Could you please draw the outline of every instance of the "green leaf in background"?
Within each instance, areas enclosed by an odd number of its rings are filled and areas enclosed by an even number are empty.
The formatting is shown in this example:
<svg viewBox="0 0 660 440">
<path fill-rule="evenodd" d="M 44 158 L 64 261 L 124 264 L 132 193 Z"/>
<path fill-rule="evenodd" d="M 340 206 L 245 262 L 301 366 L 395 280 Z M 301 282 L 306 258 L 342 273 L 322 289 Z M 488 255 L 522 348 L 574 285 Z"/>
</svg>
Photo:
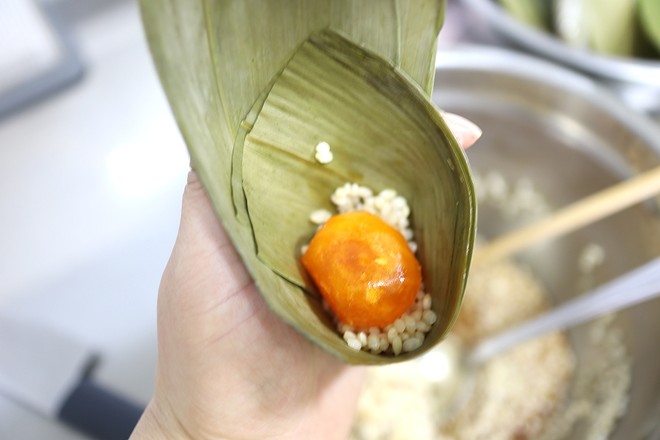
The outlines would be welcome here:
<svg viewBox="0 0 660 440">
<path fill-rule="evenodd" d="M 657 51 L 660 52 L 660 1 L 656 0 L 639 0 L 639 6 L 638 10 L 639 20 L 646 35 Z"/>
<path fill-rule="evenodd" d="M 610 56 L 657 59 L 660 54 L 660 1 L 656 0 L 493 0 L 498 2 L 504 9 L 522 23 L 542 31 L 555 34 L 567 45 Z"/>
<path fill-rule="evenodd" d="M 590 45 L 594 51 L 605 54 L 621 56 L 630 56 L 635 53 L 637 42 L 637 0 L 585 0 L 585 4 L 587 23 Z"/>
<path fill-rule="evenodd" d="M 246 0 L 224 1 L 200 0 L 141 0 L 141 9 L 146 33 L 158 72 L 192 157 L 193 164 L 220 214 L 224 219 L 234 209 L 230 183 L 231 167 L 222 166 L 231 162 L 235 141 L 240 129 L 240 125 L 277 72 L 282 69 L 295 50 L 312 33 L 329 27 L 343 33 L 356 43 L 371 50 L 405 71 L 430 94 L 432 87 L 436 39 L 444 16 L 444 0 L 359 0 Z M 223 220 L 233 238 L 240 234 L 238 224 L 233 225 L 231 220 Z M 235 200 L 237 206 L 243 206 L 242 200 Z M 247 235 L 240 241 L 249 239 Z"/>
<path fill-rule="evenodd" d="M 501 4 L 509 13 L 522 22 L 538 29 L 547 31 L 552 28 L 552 19 L 551 8 L 552 4 L 550 0 L 500 0 Z"/>
<path fill-rule="evenodd" d="M 561 37 L 564 42 L 572 46 L 608 55 L 625 56 L 634 56 L 641 52 L 637 15 L 637 0 L 554 0 L 554 19 L 557 35 Z"/>
<path fill-rule="evenodd" d="M 193 168 L 197 171 L 224 226 L 273 312 L 331 353 L 349 363 L 384 363 L 406 359 L 421 353 L 443 337 L 455 319 L 460 303 L 474 237 L 474 197 L 465 157 L 429 100 L 433 81 L 435 46 L 444 11 L 444 2 L 423 0 L 247 0 L 225 1 L 199 0 L 141 0 L 144 26 L 159 75 L 191 155 Z M 307 294 L 302 273 L 297 265 L 299 245 L 314 232 L 307 219 L 310 212 L 325 205 L 336 185 L 352 179 L 375 188 L 393 187 L 410 198 L 421 255 L 440 317 L 422 350 L 394 359 L 349 349 L 340 337 L 317 300 Z M 330 142 L 336 155 L 332 165 L 324 168 L 312 161 L 316 139 Z"/>
</svg>

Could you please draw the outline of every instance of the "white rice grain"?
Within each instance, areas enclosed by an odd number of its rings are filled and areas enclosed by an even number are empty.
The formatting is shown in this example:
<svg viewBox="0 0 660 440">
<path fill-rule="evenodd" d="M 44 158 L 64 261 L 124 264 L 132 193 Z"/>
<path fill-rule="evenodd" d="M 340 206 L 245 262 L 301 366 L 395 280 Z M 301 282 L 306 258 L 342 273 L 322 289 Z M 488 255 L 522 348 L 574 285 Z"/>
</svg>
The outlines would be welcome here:
<svg viewBox="0 0 660 440">
<path fill-rule="evenodd" d="M 319 225 L 323 224 L 329 220 L 332 216 L 333 214 L 329 211 L 325 209 L 320 209 L 314 211 L 310 214 L 309 219 L 313 224 Z"/>
<path fill-rule="evenodd" d="M 422 344 L 419 340 L 418 338 L 410 338 L 404 341 L 402 346 L 403 352 L 410 352 L 415 350 L 419 348 Z"/>
<path fill-rule="evenodd" d="M 423 298 L 422 299 L 422 308 L 425 310 L 430 310 L 432 302 L 431 296 L 429 294 L 425 294 Z"/>
<path fill-rule="evenodd" d="M 362 345 L 360 343 L 357 339 L 348 339 L 346 342 L 349 347 L 354 350 L 359 351 L 362 349 Z"/>
<path fill-rule="evenodd" d="M 423 312 L 423 316 L 422 318 L 427 324 L 432 325 L 437 321 L 437 316 L 433 310 L 426 310 Z"/>
<path fill-rule="evenodd" d="M 409 333 L 413 333 L 415 330 L 416 326 L 416 322 L 414 318 L 413 317 L 406 314 L 403 319 L 406 327 L 406 329 Z"/>
<path fill-rule="evenodd" d="M 400 318 L 394 322 L 394 326 L 397 332 L 400 334 L 404 332 L 406 328 L 405 322 Z"/>
<path fill-rule="evenodd" d="M 321 164 L 327 164 L 333 161 L 333 154 L 330 149 L 330 145 L 326 142 L 320 142 L 315 148 L 315 159 Z"/>
<path fill-rule="evenodd" d="M 403 344 L 402 340 L 400 336 L 396 336 L 392 341 L 392 350 L 394 355 L 398 355 L 400 354 L 402 350 Z"/>
<path fill-rule="evenodd" d="M 380 342 L 379 337 L 371 333 L 368 337 L 367 348 L 372 351 L 378 351 L 380 344 Z"/>
</svg>

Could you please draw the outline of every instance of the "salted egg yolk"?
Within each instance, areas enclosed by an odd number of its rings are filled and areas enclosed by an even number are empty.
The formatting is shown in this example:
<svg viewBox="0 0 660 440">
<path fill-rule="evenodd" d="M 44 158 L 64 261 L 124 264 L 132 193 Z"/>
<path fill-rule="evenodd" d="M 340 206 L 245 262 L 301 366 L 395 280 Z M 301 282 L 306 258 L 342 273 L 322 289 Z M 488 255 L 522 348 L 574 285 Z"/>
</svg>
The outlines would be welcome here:
<svg viewBox="0 0 660 440">
<path fill-rule="evenodd" d="M 359 327 L 384 327 L 392 323 L 411 307 L 421 286 L 421 267 L 402 234 L 375 215 L 361 211 L 356 211 L 332 216 L 315 234 L 301 260 L 303 266 L 313 280 L 321 294 L 335 314 L 344 323 Z"/>
</svg>

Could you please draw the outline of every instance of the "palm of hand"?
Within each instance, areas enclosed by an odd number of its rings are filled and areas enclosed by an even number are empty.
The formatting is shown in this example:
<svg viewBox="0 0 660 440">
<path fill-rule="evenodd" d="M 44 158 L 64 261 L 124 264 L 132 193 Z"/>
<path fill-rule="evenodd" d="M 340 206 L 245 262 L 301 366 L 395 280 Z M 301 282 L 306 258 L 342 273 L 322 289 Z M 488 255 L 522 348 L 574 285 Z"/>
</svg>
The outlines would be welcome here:
<svg viewBox="0 0 660 440">
<path fill-rule="evenodd" d="M 314 432 L 337 432 L 337 438 L 344 437 L 350 425 L 363 371 L 345 366 L 316 347 L 270 312 L 214 214 L 203 188 L 192 173 L 184 197 L 183 215 L 177 244 L 163 276 L 158 304 L 159 356 L 155 401 L 161 406 L 160 410 L 178 419 L 178 425 L 192 438 L 258 438 L 275 436 L 305 438 L 314 438 Z"/>
</svg>

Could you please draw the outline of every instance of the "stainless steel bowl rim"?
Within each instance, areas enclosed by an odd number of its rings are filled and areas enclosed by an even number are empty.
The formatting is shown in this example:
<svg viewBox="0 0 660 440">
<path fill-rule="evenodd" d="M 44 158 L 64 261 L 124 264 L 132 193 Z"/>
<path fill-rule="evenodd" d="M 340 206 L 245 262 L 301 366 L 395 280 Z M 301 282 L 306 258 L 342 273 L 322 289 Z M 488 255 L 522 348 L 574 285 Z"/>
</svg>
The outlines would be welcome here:
<svg viewBox="0 0 660 440">
<path fill-rule="evenodd" d="M 467 45 L 443 50 L 436 57 L 436 73 L 441 75 L 443 70 L 452 69 L 463 70 L 467 69 L 488 72 L 502 72 L 512 76 L 520 77 L 547 84 L 570 93 L 575 94 L 603 109 L 630 127 L 646 143 L 655 150 L 660 152 L 660 126 L 647 116 L 632 108 L 612 94 L 611 90 L 582 74 L 548 61 L 507 49 L 475 45 Z"/>
<path fill-rule="evenodd" d="M 488 21 L 497 31 L 518 44 L 559 62 L 573 66 L 582 70 L 601 77 L 632 83 L 642 84 L 660 89 L 660 62 L 656 61 L 600 55 L 596 53 L 572 47 L 553 36 L 540 31 L 521 23 L 501 8 L 493 0 L 463 0 L 474 12 L 485 17 Z"/>
</svg>

